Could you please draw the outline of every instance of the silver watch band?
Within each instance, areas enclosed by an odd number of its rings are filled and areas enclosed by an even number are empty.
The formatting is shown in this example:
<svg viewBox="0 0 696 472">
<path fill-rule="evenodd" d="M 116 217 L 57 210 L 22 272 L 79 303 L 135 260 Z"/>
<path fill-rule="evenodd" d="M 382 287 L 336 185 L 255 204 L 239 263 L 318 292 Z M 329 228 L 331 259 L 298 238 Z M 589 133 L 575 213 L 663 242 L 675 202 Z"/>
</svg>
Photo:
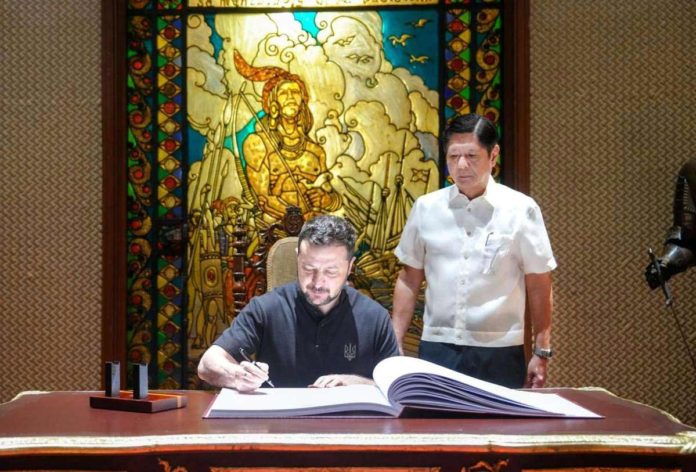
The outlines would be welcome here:
<svg viewBox="0 0 696 472">
<path fill-rule="evenodd" d="M 548 359 L 552 357 L 554 353 L 552 349 L 550 348 L 540 348 L 534 347 L 533 352 L 533 354 L 541 358 L 543 358 Z"/>
</svg>

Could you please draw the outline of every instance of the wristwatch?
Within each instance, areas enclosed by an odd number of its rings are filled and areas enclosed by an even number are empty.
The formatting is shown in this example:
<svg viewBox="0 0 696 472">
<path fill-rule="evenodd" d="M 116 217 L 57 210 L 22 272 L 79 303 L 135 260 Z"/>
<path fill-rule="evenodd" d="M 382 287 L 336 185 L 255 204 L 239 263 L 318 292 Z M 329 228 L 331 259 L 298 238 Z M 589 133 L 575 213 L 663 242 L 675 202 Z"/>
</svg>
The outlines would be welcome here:
<svg viewBox="0 0 696 472">
<path fill-rule="evenodd" d="M 553 350 L 550 348 L 540 348 L 534 347 L 533 350 L 533 354 L 541 358 L 550 359 L 553 355 Z"/>
</svg>

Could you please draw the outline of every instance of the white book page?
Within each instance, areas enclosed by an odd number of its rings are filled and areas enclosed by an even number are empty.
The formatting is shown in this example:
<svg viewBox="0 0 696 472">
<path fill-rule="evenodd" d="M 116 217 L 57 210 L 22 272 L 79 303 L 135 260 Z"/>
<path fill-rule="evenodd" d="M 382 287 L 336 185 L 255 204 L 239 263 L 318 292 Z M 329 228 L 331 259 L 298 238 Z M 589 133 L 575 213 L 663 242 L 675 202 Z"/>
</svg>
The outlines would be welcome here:
<svg viewBox="0 0 696 472">
<path fill-rule="evenodd" d="M 528 406 L 544 411 L 563 414 L 567 416 L 590 417 L 596 418 L 600 416 L 565 399 L 555 394 L 530 392 L 512 389 L 488 382 L 469 376 L 421 359 L 404 356 L 386 358 L 376 366 L 373 372 L 373 378 L 385 397 L 390 386 L 396 379 L 404 375 L 414 373 L 424 373 L 443 376 L 491 393 L 497 396 L 515 401 Z"/>
<path fill-rule="evenodd" d="M 517 393 L 523 393 L 518 391 L 477 379 L 441 366 L 418 358 L 403 356 L 398 356 L 385 359 L 378 364 L 373 371 L 373 378 L 380 389 L 385 395 L 392 383 L 398 378 L 404 375 L 414 373 L 423 373 L 439 375 L 453 379 L 480 389 L 488 391 L 494 394 L 515 400 L 517 399 L 508 395 L 508 392 Z"/>
<path fill-rule="evenodd" d="M 352 385 L 330 388 L 262 388 L 250 393 L 240 393 L 235 390 L 223 388 L 215 399 L 206 415 L 214 417 L 216 413 L 233 412 L 256 412 L 267 414 L 275 412 L 281 414 L 306 414 L 336 411 L 349 411 L 353 405 L 376 405 L 392 409 L 388 401 L 377 387 L 372 385 Z M 386 408 L 377 408 L 377 411 L 384 411 Z"/>
<path fill-rule="evenodd" d="M 586 418 L 602 418 L 602 416 L 584 408 L 556 394 L 548 393 L 526 392 L 520 392 L 534 397 L 534 401 L 542 405 L 542 409 L 546 411 L 562 414 L 569 417 Z"/>
</svg>

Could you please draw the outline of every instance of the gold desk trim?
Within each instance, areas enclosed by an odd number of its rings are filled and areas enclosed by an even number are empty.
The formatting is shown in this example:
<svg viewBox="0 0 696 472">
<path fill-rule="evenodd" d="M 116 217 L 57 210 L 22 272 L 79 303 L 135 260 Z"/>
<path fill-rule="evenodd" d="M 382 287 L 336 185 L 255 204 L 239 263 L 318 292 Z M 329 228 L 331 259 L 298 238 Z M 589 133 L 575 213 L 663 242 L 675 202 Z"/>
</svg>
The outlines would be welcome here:
<svg viewBox="0 0 696 472">
<path fill-rule="evenodd" d="M 240 450 L 255 451 L 282 450 L 292 446 L 292 450 L 375 451 L 388 451 L 393 449 L 414 451 L 427 450 L 497 453 L 531 452 L 554 453 L 622 452 L 626 453 L 696 455 L 696 432 L 686 431 L 672 436 L 606 435 L 486 435 L 451 434 L 242 434 L 129 436 L 119 437 L 108 436 L 34 437 L 8 437 L 0 439 L 0 457 L 21 452 L 29 453 L 50 450 L 56 453 L 76 452 L 99 454 L 122 450 L 126 453 L 134 453 L 151 449 L 176 451 L 187 450 L 192 446 L 197 450 Z"/>
</svg>

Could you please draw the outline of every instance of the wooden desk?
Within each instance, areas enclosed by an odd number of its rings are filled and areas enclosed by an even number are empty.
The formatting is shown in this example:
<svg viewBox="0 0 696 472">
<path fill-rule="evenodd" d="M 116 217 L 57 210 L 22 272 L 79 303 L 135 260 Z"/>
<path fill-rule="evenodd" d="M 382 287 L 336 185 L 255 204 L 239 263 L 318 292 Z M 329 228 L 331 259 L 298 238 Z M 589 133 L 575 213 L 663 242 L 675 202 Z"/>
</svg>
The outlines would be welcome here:
<svg viewBox="0 0 696 472">
<path fill-rule="evenodd" d="M 554 391 L 607 417 L 593 420 L 481 418 L 477 419 L 309 419 L 202 420 L 201 416 L 212 398 L 211 392 L 187 391 L 188 407 L 152 414 L 101 410 L 88 407 L 90 392 L 25 393 L 0 406 L 0 469 L 152 470 L 170 472 L 267 470 L 416 471 L 480 471 L 559 470 L 613 471 L 625 467 L 635 470 L 696 470 L 696 430 L 653 408 L 616 397 L 603 390 L 558 389 Z"/>
</svg>

